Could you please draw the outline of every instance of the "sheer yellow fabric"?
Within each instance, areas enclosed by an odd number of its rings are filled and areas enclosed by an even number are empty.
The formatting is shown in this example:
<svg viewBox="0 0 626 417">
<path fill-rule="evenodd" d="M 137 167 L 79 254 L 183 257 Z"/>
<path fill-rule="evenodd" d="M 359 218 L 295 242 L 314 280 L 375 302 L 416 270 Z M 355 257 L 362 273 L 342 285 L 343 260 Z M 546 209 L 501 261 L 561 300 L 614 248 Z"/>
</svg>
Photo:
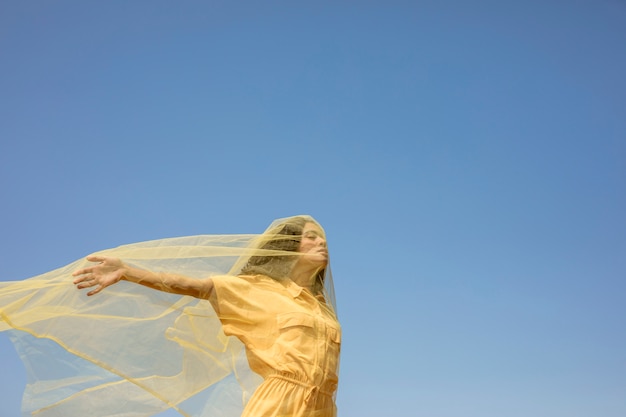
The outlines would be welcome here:
<svg viewBox="0 0 626 417">
<path fill-rule="evenodd" d="M 175 408 L 181 415 L 199 417 L 288 417 L 330 417 L 336 414 L 334 402 L 340 342 L 340 328 L 337 322 L 332 279 L 329 266 L 318 272 L 317 285 L 311 288 L 300 287 L 289 276 L 291 268 L 302 254 L 292 249 L 300 240 L 302 222 L 316 222 L 308 216 L 297 216 L 276 221 L 261 235 L 204 235 L 143 242 L 103 251 L 99 255 L 117 257 L 136 267 L 157 272 L 167 271 L 198 279 L 212 277 L 214 289 L 208 300 L 156 291 L 124 280 L 91 297 L 73 287 L 71 273 L 90 264 L 83 259 L 54 271 L 27 280 L 0 284 L 0 330 L 9 330 L 27 370 L 28 382 L 23 401 L 23 415 L 45 417 L 101 416 L 114 417 L 150 416 L 169 408 Z"/>
</svg>

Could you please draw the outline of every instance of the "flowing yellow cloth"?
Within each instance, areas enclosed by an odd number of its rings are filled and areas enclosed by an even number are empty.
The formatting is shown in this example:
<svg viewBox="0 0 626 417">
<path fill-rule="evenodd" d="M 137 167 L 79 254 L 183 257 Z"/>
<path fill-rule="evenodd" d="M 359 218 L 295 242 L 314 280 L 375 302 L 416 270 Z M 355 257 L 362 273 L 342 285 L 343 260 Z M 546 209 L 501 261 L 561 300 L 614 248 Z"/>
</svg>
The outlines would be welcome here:
<svg viewBox="0 0 626 417">
<path fill-rule="evenodd" d="M 118 257 L 136 267 L 153 271 L 166 271 L 197 278 L 213 277 L 215 289 L 209 301 L 157 291 L 123 280 L 90 298 L 73 287 L 71 273 L 90 264 L 83 259 L 54 271 L 23 281 L 0 284 L 0 330 L 12 330 L 11 336 L 26 366 L 28 378 L 23 404 L 23 416 L 54 417 L 92 416 L 121 417 L 150 416 L 172 407 L 182 415 L 197 417 L 233 417 L 243 415 L 251 417 L 327 417 L 335 415 L 334 397 L 337 381 L 340 329 L 336 318 L 330 268 L 326 267 L 322 280 L 323 287 L 317 292 L 299 287 L 287 277 L 271 272 L 240 275 L 240 271 L 259 259 L 263 265 L 254 268 L 288 264 L 297 254 L 263 243 L 276 236 L 276 227 L 295 219 L 314 222 L 308 215 L 276 220 L 262 235 L 205 235 L 143 242 L 103 251 L 99 255 Z"/>
</svg>

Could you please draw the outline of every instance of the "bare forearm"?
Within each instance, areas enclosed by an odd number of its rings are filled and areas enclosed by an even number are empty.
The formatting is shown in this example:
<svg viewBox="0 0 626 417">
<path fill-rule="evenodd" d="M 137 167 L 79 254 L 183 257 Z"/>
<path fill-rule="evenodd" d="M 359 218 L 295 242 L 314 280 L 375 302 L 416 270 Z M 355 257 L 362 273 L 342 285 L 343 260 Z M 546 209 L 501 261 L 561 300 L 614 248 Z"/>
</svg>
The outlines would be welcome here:
<svg viewBox="0 0 626 417">
<path fill-rule="evenodd" d="M 210 278 L 198 279 L 188 277 L 172 273 L 148 271 L 126 265 L 122 279 L 154 289 L 166 292 L 184 295 L 189 295 L 198 298 L 208 298 L 212 290 L 212 282 Z"/>
<path fill-rule="evenodd" d="M 77 278 L 73 281 L 78 289 L 89 288 L 95 288 L 87 293 L 88 296 L 95 295 L 105 288 L 122 280 L 140 284 L 150 288 L 166 292 L 184 295 L 189 295 L 198 298 L 209 299 L 213 289 L 213 283 L 210 278 L 196 279 L 172 273 L 157 273 L 133 267 L 124 263 L 118 258 L 92 255 L 87 257 L 87 260 L 96 264 L 75 271 L 72 275 Z"/>
</svg>

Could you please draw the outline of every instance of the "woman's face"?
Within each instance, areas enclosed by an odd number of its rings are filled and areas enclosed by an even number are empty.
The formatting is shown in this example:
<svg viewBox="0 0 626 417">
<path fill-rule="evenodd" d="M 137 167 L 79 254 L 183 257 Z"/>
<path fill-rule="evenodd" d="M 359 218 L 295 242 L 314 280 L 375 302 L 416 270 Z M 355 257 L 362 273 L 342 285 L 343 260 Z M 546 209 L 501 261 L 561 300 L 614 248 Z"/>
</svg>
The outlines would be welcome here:
<svg viewBox="0 0 626 417">
<path fill-rule="evenodd" d="M 302 238 L 297 251 L 305 255 L 299 259 L 304 262 L 324 267 L 328 261 L 328 252 L 324 233 L 320 227 L 314 223 L 306 223 L 302 232 Z"/>
</svg>

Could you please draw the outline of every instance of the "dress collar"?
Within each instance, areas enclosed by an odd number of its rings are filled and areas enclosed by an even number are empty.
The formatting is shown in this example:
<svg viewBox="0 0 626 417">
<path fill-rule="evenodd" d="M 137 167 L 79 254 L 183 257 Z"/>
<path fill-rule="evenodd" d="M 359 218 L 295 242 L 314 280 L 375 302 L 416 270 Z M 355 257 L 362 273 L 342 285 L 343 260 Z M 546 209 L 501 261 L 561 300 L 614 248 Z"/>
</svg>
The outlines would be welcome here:
<svg viewBox="0 0 626 417">
<path fill-rule="evenodd" d="M 300 286 L 291 280 L 289 279 L 284 281 L 286 290 L 287 290 L 292 297 L 295 298 L 299 297 L 304 289 Z"/>
</svg>

